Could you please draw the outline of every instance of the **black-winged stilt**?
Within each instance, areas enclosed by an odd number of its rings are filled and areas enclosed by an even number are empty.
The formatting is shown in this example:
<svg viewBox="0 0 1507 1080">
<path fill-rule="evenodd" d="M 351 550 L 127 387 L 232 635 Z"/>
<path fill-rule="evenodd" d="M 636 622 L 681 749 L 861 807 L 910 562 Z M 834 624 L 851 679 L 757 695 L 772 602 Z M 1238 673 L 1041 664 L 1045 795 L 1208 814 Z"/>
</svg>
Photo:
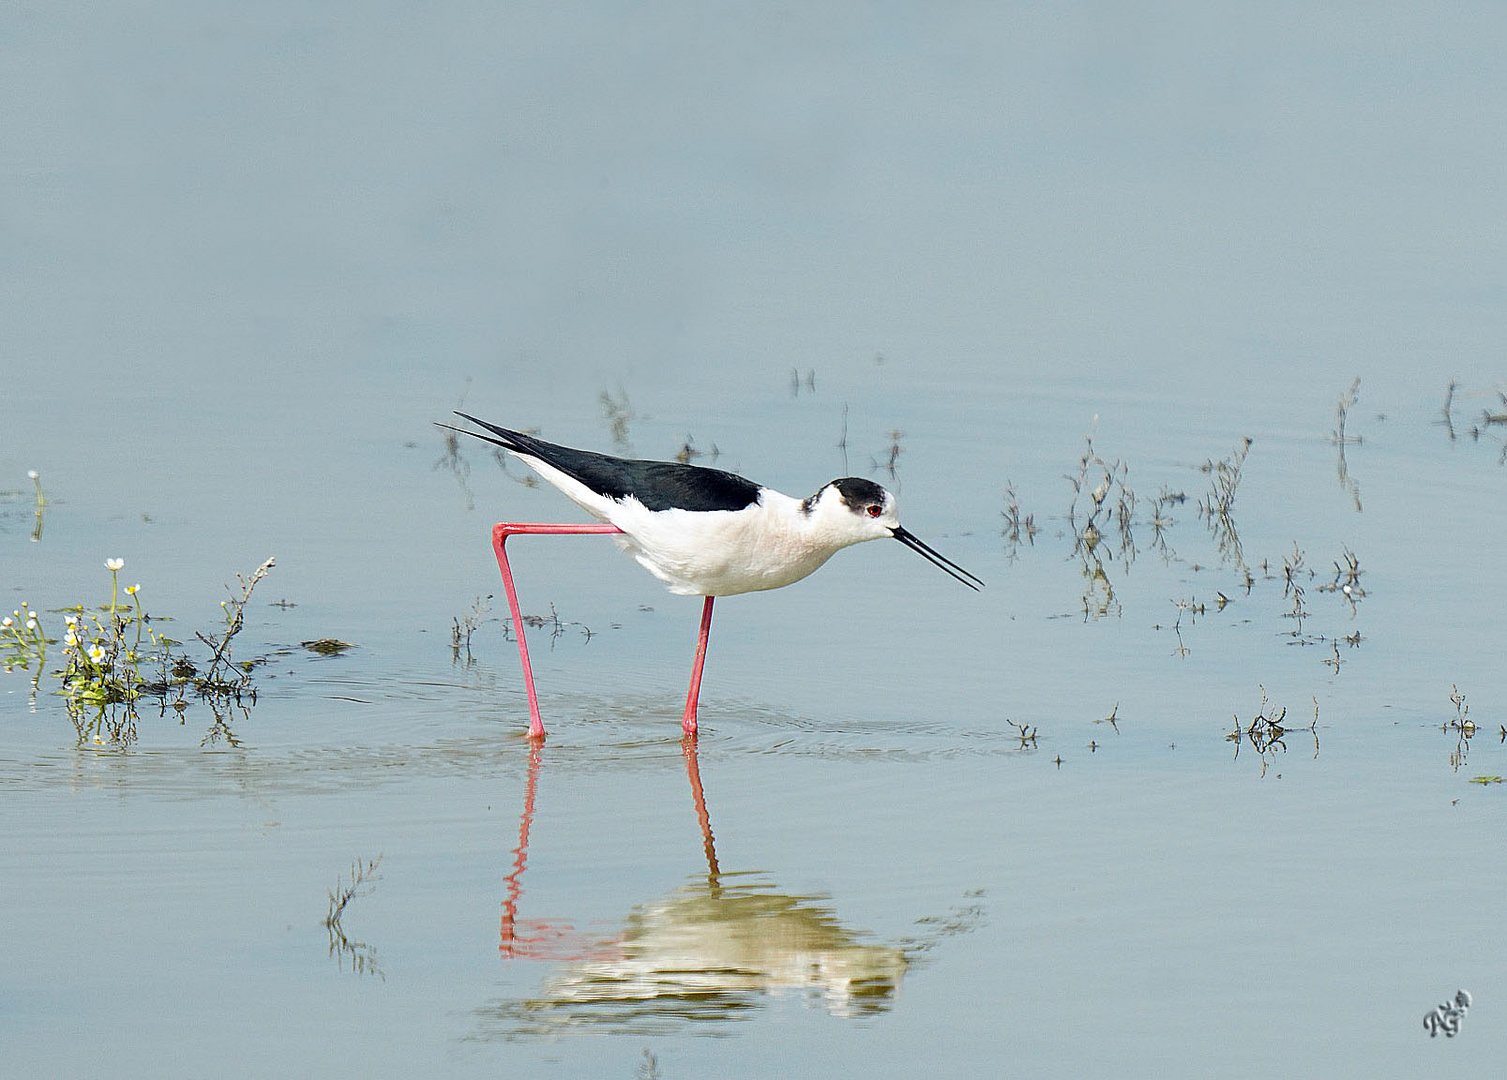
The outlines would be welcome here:
<svg viewBox="0 0 1507 1080">
<path fill-rule="evenodd" d="M 491 434 L 450 428 L 505 448 L 602 524 L 499 523 L 494 529 L 494 545 L 511 610 L 530 706 L 530 737 L 544 737 L 513 579 L 504 548 L 507 536 L 521 534 L 617 534 L 619 545 L 676 594 L 705 597 L 689 692 L 682 721 L 685 735 L 696 734 L 698 700 L 715 597 L 784 587 L 809 576 L 840 549 L 868 540 L 892 538 L 913 549 L 969 587 L 977 590 L 984 582 L 932 549 L 899 524 L 894 495 L 870 480 L 850 477 L 834 480 L 806 499 L 796 499 L 726 471 L 672 462 L 631 460 L 561 446 L 457 412 Z"/>
</svg>

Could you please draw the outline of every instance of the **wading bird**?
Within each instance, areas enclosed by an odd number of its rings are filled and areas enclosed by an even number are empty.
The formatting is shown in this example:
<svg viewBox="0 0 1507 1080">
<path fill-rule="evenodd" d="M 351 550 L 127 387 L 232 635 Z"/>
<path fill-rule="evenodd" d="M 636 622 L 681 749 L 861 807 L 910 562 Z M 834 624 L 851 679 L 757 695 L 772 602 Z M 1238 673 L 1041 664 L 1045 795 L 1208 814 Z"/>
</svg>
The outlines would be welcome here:
<svg viewBox="0 0 1507 1080">
<path fill-rule="evenodd" d="M 515 628 L 531 714 L 530 737 L 544 737 L 513 577 L 504 549 L 507 536 L 521 534 L 617 534 L 619 545 L 674 593 L 705 597 L 692 675 L 682 723 L 685 735 L 696 734 L 698 700 L 715 597 L 785 587 L 810 575 L 840 549 L 872 539 L 894 539 L 916 551 L 973 590 L 984 583 L 931 548 L 900 525 L 893 494 L 871 480 L 849 477 L 833 480 L 807 499 L 796 499 L 729 472 L 674 462 L 631 460 L 566 447 L 456 413 L 491 434 L 449 427 L 504 448 L 603 524 L 498 523 L 493 541 Z"/>
</svg>

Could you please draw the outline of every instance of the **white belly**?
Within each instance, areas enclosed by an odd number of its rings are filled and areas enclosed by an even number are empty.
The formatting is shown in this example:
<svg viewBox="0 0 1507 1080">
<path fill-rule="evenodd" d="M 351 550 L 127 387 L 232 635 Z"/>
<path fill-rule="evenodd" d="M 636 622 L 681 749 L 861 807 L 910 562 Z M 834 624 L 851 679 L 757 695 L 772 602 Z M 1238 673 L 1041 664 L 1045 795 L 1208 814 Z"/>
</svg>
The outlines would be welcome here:
<svg viewBox="0 0 1507 1080">
<path fill-rule="evenodd" d="M 650 511 L 627 507 L 616 522 L 626 532 L 617 542 L 676 594 L 724 596 L 783 587 L 805 578 L 825 563 L 833 551 L 809 547 L 799 535 L 773 527 L 766 516 L 751 511 L 725 512 Z"/>
</svg>

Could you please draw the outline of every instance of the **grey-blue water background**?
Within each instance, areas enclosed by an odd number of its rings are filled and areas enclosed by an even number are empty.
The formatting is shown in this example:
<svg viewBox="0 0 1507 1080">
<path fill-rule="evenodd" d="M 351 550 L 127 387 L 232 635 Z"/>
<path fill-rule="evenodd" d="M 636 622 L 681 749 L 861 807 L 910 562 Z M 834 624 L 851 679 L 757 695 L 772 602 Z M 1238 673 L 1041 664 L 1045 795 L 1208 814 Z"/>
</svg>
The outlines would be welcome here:
<svg viewBox="0 0 1507 1080">
<path fill-rule="evenodd" d="M 209 713 L 146 718 L 131 750 L 80 748 L 58 702 L 13 672 L 0 685 L 0 1059 L 14 1076 L 811 1075 L 1231 1076 L 1488 1074 L 1504 1057 L 1507 786 L 1470 781 L 1507 772 L 1502 675 L 1502 412 L 1507 15 L 1494 5 L 878 6 L 51 3 L 7 6 L 0 80 L 0 594 L 45 609 L 108 596 L 107 556 L 184 630 L 215 625 L 225 582 L 277 555 L 248 612 L 242 652 L 270 657 L 236 746 L 201 746 Z M 698 759 L 718 871 L 711 874 L 676 724 L 698 614 L 596 537 L 515 541 L 524 607 L 562 621 L 533 639 L 549 737 L 531 771 L 521 687 L 487 535 L 494 520 L 577 520 L 557 494 L 520 485 L 476 443 L 451 460 L 434 422 L 456 407 L 572 444 L 666 458 L 682 448 L 796 495 L 850 472 L 896 487 L 907 526 L 989 583 L 977 596 L 896 545 L 862 545 L 791 590 L 723 601 L 713 631 Z M 1075 548 L 1091 495 L 1071 488 L 1089 439 L 1136 498 L 1132 558 L 1111 527 L 1091 558 Z M 1253 439 L 1231 510 L 1251 584 L 1197 506 L 1246 437 Z M 343 913 L 344 949 L 323 926 L 327 891 L 379 854 L 378 878 Z M 1424 1014 L 1462 988 L 1473 996 L 1457 1037 L 1428 1037 Z M 451 621 L 494 592 L 469 660 L 451 657 Z M 1286 708 L 1287 736 L 1264 753 L 1228 733 Z M 1007 484 L 1040 531 L 1017 547 L 1004 538 Z M 1349 551 L 1361 570 L 1355 611 L 1330 585 Z M 1298 549 L 1306 618 L 1299 627 L 1283 568 Z M 37 543 L 27 469 L 39 469 L 49 501 Z M 1340 461 L 1335 404 L 1360 383 Z M 326 659 L 296 645 L 322 636 L 358 646 Z"/>
</svg>

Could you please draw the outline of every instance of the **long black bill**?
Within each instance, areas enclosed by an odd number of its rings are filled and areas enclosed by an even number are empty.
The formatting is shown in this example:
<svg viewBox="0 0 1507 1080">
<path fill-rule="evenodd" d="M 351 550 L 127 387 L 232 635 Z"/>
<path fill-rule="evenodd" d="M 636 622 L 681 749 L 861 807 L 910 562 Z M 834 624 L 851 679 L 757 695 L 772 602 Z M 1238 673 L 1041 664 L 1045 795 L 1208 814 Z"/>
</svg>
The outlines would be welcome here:
<svg viewBox="0 0 1507 1080">
<path fill-rule="evenodd" d="M 893 537 L 909 548 L 921 554 L 934 564 L 943 569 L 959 581 L 976 591 L 982 588 L 984 584 L 980 579 L 944 557 L 902 527 L 897 526 L 893 533 Z"/>
</svg>

